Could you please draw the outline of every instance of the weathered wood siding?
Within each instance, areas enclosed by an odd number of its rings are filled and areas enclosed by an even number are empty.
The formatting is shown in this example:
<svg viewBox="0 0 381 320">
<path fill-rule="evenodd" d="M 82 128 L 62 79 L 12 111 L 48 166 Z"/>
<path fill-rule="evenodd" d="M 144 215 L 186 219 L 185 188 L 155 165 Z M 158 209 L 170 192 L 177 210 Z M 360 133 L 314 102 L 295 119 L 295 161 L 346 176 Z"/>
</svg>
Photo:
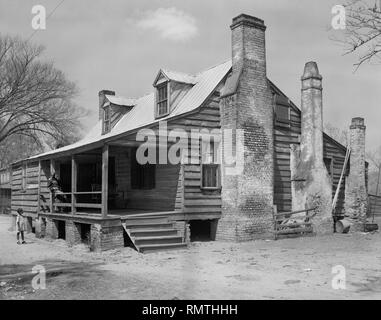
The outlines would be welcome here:
<svg viewBox="0 0 381 320">
<path fill-rule="evenodd" d="M 221 190 L 211 191 L 206 191 L 201 189 L 201 157 L 199 147 L 191 149 L 191 143 L 188 144 L 188 160 L 187 164 L 182 164 L 183 182 L 183 188 L 178 190 L 178 194 L 183 193 L 183 207 L 182 211 L 187 219 L 206 219 L 219 218 L 221 215 Z M 211 130 L 216 129 L 220 129 L 220 120 L 219 97 L 215 94 L 209 98 L 204 105 L 197 112 L 169 122 L 168 129 L 181 128 L 190 133 L 192 129 L 196 130 L 205 129 Z M 198 161 L 197 165 L 190 162 L 192 158 Z M 180 204 L 180 198 L 178 198 Z"/>
<path fill-rule="evenodd" d="M 39 212 L 49 212 L 50 208 L 50 192 L 47 186 L 50 175 L 50 161 L 41 161 L 41 169 L 40 171 L 38 162 L 28 163 L 26 171 L 26 188 L 22 189 L 22 165 L 12 166 L 12 185 L 11 208 L 12 213 L 15 214 L 18 208 L 22 208 L 27 215 L 37 214 Z"/>
<path fill-rule="evenodd" d="M 28 163 L 26 170 L 26 177 L 25 175 L 26 183 L 25 188 L 22 187 L 23 174 L 23 170 L 22 165 L 18 166 L 14 166 L 12 172 L 12 187 L 11 209 L 12 213 L 16 213 L 18 208 L 22 208 L 26 215 L 35 214 L 37 213 L 38 205 L 38 182 L 39 180 L 38 175 L 39 171 L 38 162 Z"/>
<path fill-rule="evenodd" d="M 181 169 L 180 165 L 162 164 L 157 164 L 155 170 L 155 188 L 146 190 L 142 189 L 133 189 L 131 186 L 131 156 L 136 156 L 132 153 L 132 149 L 122 148 L 124 149 L 118 149 L 118 153 L 113 148 L 112 154 L 116 160 L 116 182 L 118 191 L 122 191 L 127 202 L 127 208 L 172 211 L 179 209 L 180 204 L 177 199 L 181 194 L 178 195 L 178 190 L 181 190 L 181 185 L 179 185 L 179 177 L 181 177 Z"/>
</svg>

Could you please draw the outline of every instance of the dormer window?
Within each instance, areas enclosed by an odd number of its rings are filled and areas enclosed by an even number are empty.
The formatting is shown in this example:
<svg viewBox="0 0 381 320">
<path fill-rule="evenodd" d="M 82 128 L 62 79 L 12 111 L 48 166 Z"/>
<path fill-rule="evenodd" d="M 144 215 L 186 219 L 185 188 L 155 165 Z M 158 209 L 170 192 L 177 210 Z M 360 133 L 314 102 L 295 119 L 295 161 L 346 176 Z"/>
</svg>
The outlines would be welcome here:
<svg viewBox="0 0 381 320">
<path fill-rule="evenodd" d="M 157 86 L 157 103 L 156 107 L 157 107 L 156 113 L 157 117 L 161 117 L 167 115 L 169 112 L 168 93 L 168 83 L 170 82 L 165 82 Z"/>
<path fill-rule="evenodd" d="M 191 88 L 197 83 L 195 77 L 186 74 L 165 70 L 160 69 L 153 83 L 153 87 L 155 88 L 155 102 L 153 106 L 153 110 L 155 118 L 161 118 L 169 115 L 177 106 L 182 99 Z"/>
<path fill-rule="evenodd" d="M 104 107 L 103 118 L 103 132 L 104 134 L 110 132 L 111 128 L 111 109 L 110 105 Z"/>
</svg>

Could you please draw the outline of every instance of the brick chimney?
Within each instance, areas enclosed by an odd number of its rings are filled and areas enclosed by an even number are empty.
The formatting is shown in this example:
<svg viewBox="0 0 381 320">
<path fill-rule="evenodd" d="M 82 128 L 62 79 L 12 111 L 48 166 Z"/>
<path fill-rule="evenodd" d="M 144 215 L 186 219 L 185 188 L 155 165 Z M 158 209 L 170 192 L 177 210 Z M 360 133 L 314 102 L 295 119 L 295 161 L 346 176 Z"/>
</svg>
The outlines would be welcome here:
<svg viewBox="0 0 381 320">
<path fill-rule="evenodd" d="M 366 219 L 367 207 L 367 192 L 365 176 L 365 132 L 366 128 L 363 118 L 357 117 L 358 118 L 353 118 L 350 127 L 350 146 L 351 150 L 350 161 L 350 169 L 348 177 L 346 178 L 345 199 L 345 214 L 350 218 L 360 220 L 360 221 Z"/>
<path fill-rule="evenodd" d="M 273 117 L 272 96 L 268 83 L 266 72 L 265 26 L 264 21 L 252 16 L 241 14 L 233 19 L 231 27 L 232 35 L 232 73 L 228 78 L 222 91 L 220 101 L 222 134 L 224 151 L 236 150 L 236 157 L 242 156 L 235 163 L 242 163 L 243 171 L 236 174 L 227 171 L 232 168 L 226 162 L 226 156 L 223 151 L 222 172 L 222 217 L 219 221 L 217 229 L 217 239 L 241 241 L 271 236 L 272 226 L 273 192 Z M 227 129 L 233 129 L 233 146 L 227 145 Z M 242 144 L 243 148 L 235 144 L 235 135 L 242 137 Z M 235 129 L 242 130 L 238 133 Z"/>
<path fill-rule="evenodd" d="M 102 90 L 98 92 L 99 100 L 99 120 L 103 119 L 103 106 L 106 100 L 105 94 L 106 95 L 111 95 L 115 96 L 115 91 L 107 90 Z"/>
<path fill-rule="evenodd" d="M 318 233 L 329 233 L 333 231 L 333 225 L 331 209 L 332 199 L 332 183 L 323 160 L 323 130 L 322 107 L 322 77 L 319 72 L 316 62 L 307 62 L 305 66 L 301 81 L 302 86 L 301 91 L 301 135 L 300 146 L 293 146 L 291 149 L 291 163 L 292 207 L 294 211 L 307 209 L 316 207 L 317 213 L 313 220 L 314 231 Z"/>
</svg>

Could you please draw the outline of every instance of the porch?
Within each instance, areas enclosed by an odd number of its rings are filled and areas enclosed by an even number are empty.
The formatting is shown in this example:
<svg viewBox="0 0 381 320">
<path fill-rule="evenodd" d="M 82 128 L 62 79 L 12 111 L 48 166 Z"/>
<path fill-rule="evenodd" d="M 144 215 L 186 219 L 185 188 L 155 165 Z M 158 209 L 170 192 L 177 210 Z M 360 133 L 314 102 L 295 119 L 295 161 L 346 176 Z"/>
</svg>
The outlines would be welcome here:
<svg viewBox="0 0 381 320">
<path fill-rule="evenodd" d="M 149 164 L 141 165 L 136 162 L 136 145 L 125 146 L 117 145 L 104 145 L 103 147 L 72 155 L 48 160 L 40 160 L 41 180 L 39 186 L 39 234 L 55 239 L 59 238 L 64 239 L 72 244 L 83 242 L 87 243 L 92 250 L 106 250 L 128 245 L 133 247 L 140 252 L 145 252 L 186 247 L 187 222 L 176 220 L 181 208 L 176 200 L 180 176 L 180 165 L 162 164 Z M 48 180 L 53 174 L 58 178 L 61 191 L 51 192 L 48 187 Z"/>
<path fill-rule="evenodd" d="M 180 165 L 162 164 L 139 164 L 136 160 L 136 154 L 137 146 L 106 145 L 100 148 L 56 159 L 42 160 L 40 164 L 41 168 L 41 181 L 39 185 L 40 192 L 38 208 L 40 213 L 61 213 L 69 215 L 75 215 L 98 216 L 105 219 L 110 216 L 123 216 L 161 212 L 170 212 L 181 211 L 181 204 L 178 200 L 178 188 L 181 184 Z M 60 190 L 52 193 L 48 186 L 49 180 L 54 174 L 58 178 Z"/>
</svg>

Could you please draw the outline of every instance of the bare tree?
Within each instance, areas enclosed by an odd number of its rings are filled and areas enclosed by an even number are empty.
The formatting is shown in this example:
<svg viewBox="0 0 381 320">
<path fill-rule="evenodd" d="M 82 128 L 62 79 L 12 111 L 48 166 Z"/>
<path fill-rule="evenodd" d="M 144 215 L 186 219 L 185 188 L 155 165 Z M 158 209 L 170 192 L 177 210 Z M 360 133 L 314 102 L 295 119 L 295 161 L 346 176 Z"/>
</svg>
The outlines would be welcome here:
<svg viewBox="0 0 381 320">
<path fill-rule="evenodd" d="M 17 160 L 24 159 L 38 153 L 45 151 L 45 150 L 41 144 L 36 142 L 34 139 L 23 135 L 17 135 L 15 134 L 4 140 L 0 145 L 0 168 L 6 167 Z"/>
<path fill-rule="evenodd" d="M 5 143 L 5 140 L 17 135 L 27 137 L 40 145 L 49 136 L 58 141 L 64 141 L 67 137 L 79 132 L 80 125 L 79 118 L 84 114 L 83 109 L 74 104 L 73 99 L 77 91 L 75 84 L 67 80 L 64 74 L 55 68 L 51 62 L 42 61 L 41 56 L 44 49 L 40 46 L 36 46 L 18 38 L 0 35 L 0 144 Z"/>
<path fill-rule="evenodd" d="M 365 62 L 381 62 L 381 0 L 352 0 L 343 5 L 345 9 L 345 15 L 346 19 L 345 24 L 345 28 L 343 33 L 343 37 L 334 39 L 342 43 L 344 46 L 345 54 L 358 53 L 358 60 L 355 64 L 356 70 Z"/>
<path fill-rule="evenodd" d="M 341 129 L 337 127 L 336 127 L 330 123 L 325 123 L 324 126 L 324 132 L 334 139 L 340 143 L 345 146 L 347 146 L 349 141 L 348 140 L 348 130 Z"/>
</svg>

